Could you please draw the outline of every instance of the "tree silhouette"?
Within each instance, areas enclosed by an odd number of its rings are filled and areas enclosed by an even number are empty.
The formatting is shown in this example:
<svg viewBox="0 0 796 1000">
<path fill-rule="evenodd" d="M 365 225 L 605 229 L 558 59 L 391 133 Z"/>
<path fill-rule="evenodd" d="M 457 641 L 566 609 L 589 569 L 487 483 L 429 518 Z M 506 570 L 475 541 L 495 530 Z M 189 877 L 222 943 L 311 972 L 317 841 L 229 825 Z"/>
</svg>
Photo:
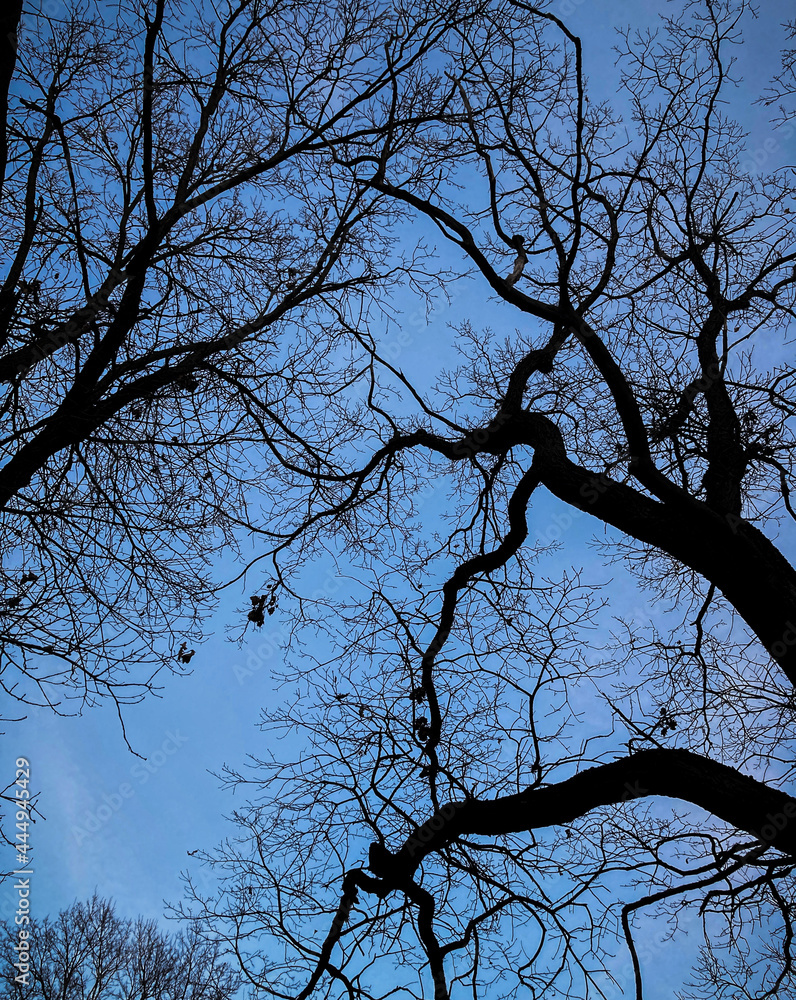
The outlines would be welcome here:
<svg viewBox="0 0 796 1000">
<path fill-rule="evenodd" d="M 234 996 L 238 988 L 238 977 L 220 958 L 218 945 L 201 939 L 196 933 L 168 935 L 160 931 L 154 921 L 120 919 L 116 914 L 112 903 L 95 896 L 86 903 L 76 902 L 52 920 L 34 921 L 22 928 L 28 933 L 27 962 L 17 949 L 20 928 L 12 922 L 3 927 L 3 971 L 0 980 L 0 995 L 11 1000 L 140 1000 L 154 996 L 163 1000 L 225 1000 Z"/>
<path fill-rule="evenodd" d="M 238 837 L 209 859 L 227 874 L 227 892 L 186 904 L 198 926 L 223 934 L 254 990 L 282 997 L 476 994 L 582 997 L 644 987 L 649 907 L 675 936 L 689 915 L 706 933 L 686 997 L 786 996 L 790 990 L 795 799 L 789 796 L 796 668 L 796 577 L 780 527 L 792 522 L 794 367 L 786 345 L 796 286 L 793 165 L 758 173 L 746 158 L 744 129 L 725 110 L 733 85 L 733 49 L 753 12 L 746 0 L 689 0 L 654 33 L 620 35 L 621 86 L 615 108 L 587 84 L 581 42 L 549 5 L 513 0 L 479 4 L 200 4 L 191 12 L 153 0 L 91 19 L 80 7 L 23 21 L 5 124 L 6 278 L 0 292 L 0 378 L 6 389 L 0 499 L 3 507 L 2 676 L 7 693 L 63 711 L 107 695 L 121 705 L 151 690 L 157 670 L 200 660 L 200 622 L 212 603 L 211 561 L 250 537 L 259 547 L 246 572 L 269 566 L 239 617 L 256 629 L 278 609 L 291 616 L 299 644 L 314 626 L 325 639 L 282 671 L 293 700 L 265 714 L 266 730 L 291 737 L 283 758 L 265 755 L 225 779 L 251 788 L 253 803 L 237 812 Z M 405 320 L 406 296 L 453 296 L 464 262 L 491 301 L 502 335 L 462 322 L 434 387 L 396 365 L 389 339 Z M 305 594 L 300 571 L 320 554 L 352 564 L 352 593 L 337 600 Z M 789 49 L 764 98 L 782 122 L 792 116 L 793 59 Z M 650 593 L 648 606 L 610 622 L 628 578 Z M 600 569 L 579 569 L 584 525 L 595 526 Z M 419 247 L 413 224 L 438 233 L 442 251 Z"/>
<path fill-rule="evenodd" d="M 777 531 L 792 522 L 794 371 L 787 339 L 796 293 L 793 168 L 749 169 L 743 129 L 724 110 L 733 86 L 733 49 L 752 10 L 747 2 L 688 2 L 655 33 L 621 34 L 619 106 L 590 97 L 580 42 L 548 5 L 513 0 L 458 28 L 445 73 L 455 87 L 445 115 L 390 150 L 331 153 L 348 175 L 435 226 L 443 240 L 439 266 L 457 267 L 462 257 L 492 297 L 502 336 L 461 323 L 454 355 L 430 390 L 390 362 L 372 325 L 354 332 L 371 353 L 373 389 L 355 415 L 362 437 L 296 464 L 284 488 L 295 504 L 265 506 L 262 545 L 278 568 L 293 544 L 325 548 L 354 562 L 365 597 L 341 600 L 335 616 L 302 601 L 297 613 L 325 631 L 333 652 L 289 663 L 282 675 L 293 698 L 263 716 L 266 732 L 300 741 L 294 754 L 255 756 L 251 771 L 226 770 L 226 781 L 250 789 L 253 805 L 236 813 L 238 837 L 207 859 L 228 875 L 229 892 L 212 901 L 195 892 L 187 911 L 225 930 L 251 983 L 272 996 L 497 995 L 581 997 L 645 991 L 637 934 L 649 942 L 648 907 L 672 936 L 688 917 L 704 927 L 704 945 L 683 997 L 785 997 L 793 988 L 791 945 L 796 802 L 790 795 L 796 653 L 796 575 Z M 570 567 L 552 577 L 551 523 L 565 552 L 578 544 L 587 523 L 600 529 L 601 577 Z M 607 628 L 620 585 L 599 590 L 610 568 L 649 591 L 649 606 Z M 626 958 L 610 959 L 616 933 Z"/>
<path fill-rule="evenodd" d="M 478 13 L 472 5 L 384 10 L 365 3 L 328 5 L 252 0 L 185 10 L 161 0 L 95 12 L 78 3 L 24 16 L 2 76 L 3 256 L 8 266 L 0 288 L 0 405 L 5 420 L 0 475 L 4 564 L 0 598 L 3 688 L 21 702 L 72 712 L 105 696 L 121 705 L 143 698 L 164 666 L 181 671 L 187 661 L 179 652 L 201 640 L 201 621 L 213 604 L 209 565 L 238 544 L 252 494 L 271 489 L 284 464 L 306 459 L 319 444 L 304 430 L 315 407 L 328 406 L 359 372 L 356 349 L 347 344 L 346 321 L 378 314 L 382 288 L 409 275 L 416 290 L 433 286 L 440 276 L 423 273 L 423 254 L 393 252 L 392 228 L 399 215 L 388 199 L 335 164 L 335 156 L 376 149 L 398 130 L 404 138 L 444 112 L 453 85 L 426 73 L 429 54 L 456 25 Z M 21 5 L 12 4 L 1 25 L 4 45 L 15 40 Z"/>
</svg>

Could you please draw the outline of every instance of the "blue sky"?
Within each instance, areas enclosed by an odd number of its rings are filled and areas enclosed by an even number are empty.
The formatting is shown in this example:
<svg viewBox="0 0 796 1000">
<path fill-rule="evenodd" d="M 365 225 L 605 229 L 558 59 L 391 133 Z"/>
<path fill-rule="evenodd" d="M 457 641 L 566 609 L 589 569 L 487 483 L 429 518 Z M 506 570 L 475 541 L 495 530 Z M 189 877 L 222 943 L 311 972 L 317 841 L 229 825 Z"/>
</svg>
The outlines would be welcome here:
<svg viewBox="0 0 796 1000">
<path fill-rule="evenodd" d="M 271 672 L 280 665 L 286 629 L 278 611 L 260 631 L 250 630 L 241 649 L 225 639 L 225 627 L 243 620 L 239 611 L 254 588 L 242 585 L 224 590 L 210 640 L 198 649 L 189 678 L 166 677 L 161 697 L 124 710 L 128 740 L 140 758 L 126 748 L 115 712 L 107 706 L 64 719 L 43 710 L 31 712 L 26 720 L 7 728 L 1 760 L 10 777 L 16 756 L 28 757 L 43 819 L 32 828 L 33 913 L 41 918 L 95 892 L 115 899 L 121 916 L 162 917 L 164 900 L 177 900 L 181 893 L 180 872 L 188 867 L 200 885 L 208 878 L 187 852 L 211 847 L 232 831 L 224 818 L 238 804 L 211 773 L 226 764 L 240 767 L 247 754 L 261 755 L 266 737 L 255 726 L 262 708 L 273 706 L 281 695 L 273 690 Z M 520 321 L 507 305 L 486 301 L 483 282 L 464 281 L 449 306 L 441 302 L 425 326 L 407 309 L 402 344 L 397 327 L 385 339 L 395 345 L 390 360 L 421 381 L 450 362 L 450 323 L 467 318 L 476 326 L 508 324 L 511 329 Z M 586 68 L 593 85 L 611 92 L 613 28 L 619 24 L 649 25 L 670 4 L 635 0 L 563 0 L 553 7 L 583 39 Z M 763 86 L 779 55 L 772 43 L 771 21 L 792 16 L 792 4 L 766 2 L 763 19 L 748 27 L 748 43 L 739 68 L 753 93 Z M 539 537 L 566 530 L 561 565 L 597 562 L 587 543 L 599 526 L 583 515 L 561 529 L 562 506 L 547 498 L 534 505 L 533 528 Z M 744 122 L 750 130 L 749 150 L 764 169 L 776 162 L 793 162 L 794 140 L 772 129 L 762 113 L 752 113 Z M 669 950 L 650 948 L 650 1000 L 668 998 L 683 976 Z M 611 614 L 654 616 L 662 611 L 650 608 L 626 575 L 617 569 L 611 593 Z M 322 566 L 313 584 L 342 594 L 349 585 L 343 565 L 339 576 Z M 9 918 L 15 898 L 7 882 L 2 889 L 0 917 Z M 218 578 L 233 575 L 232 562 L 219 565 Z M 433 496 L 426 507 L 431 517 L 439 505 Z"/>
</svg>

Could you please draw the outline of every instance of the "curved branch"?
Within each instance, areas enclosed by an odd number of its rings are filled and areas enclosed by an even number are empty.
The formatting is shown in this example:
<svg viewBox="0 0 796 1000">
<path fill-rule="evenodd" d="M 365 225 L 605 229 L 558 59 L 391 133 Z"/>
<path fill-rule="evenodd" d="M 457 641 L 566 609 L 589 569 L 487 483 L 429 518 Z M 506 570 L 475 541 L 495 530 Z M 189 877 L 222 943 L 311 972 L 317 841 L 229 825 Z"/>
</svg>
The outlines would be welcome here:
<svg viewBox="0 0 796 1000">
<path fill-rule="evenodd" d="M 796 799 L 724 764 L 686 750 L 654 748 L 585 770 L 553 786 L 537 787 L 489 801 L 474 800 L 446 803 L 418 828 L 394 855 L 385 849 L 371 855 L 370 866 L 374 873 L 397 888 L 412 876 L 427 855 L 441 851 L 458 837 L 471 835 L 498 836 L 569 823 L 598 807 L 617 804 L 636 798 L 654 796 L 676 798 L 696 805 L 786 854 L 796 854 Z"/>
<path fill-rule="evenodd" d="M 527 537 L 527 523 L 526 512 L 531 496 L 540 482 L 536 467 L 532 462 L 530 469 L 524 473 L 509 500 L 508 507 L 509 529 L 505 537 L 493 551 L 480 553 L 460 564 L 443 586 L 443 603 L 436 632 L 422 658 L 422 692 L 428 699 L 431 719 L 425 751 L 431 763 L 431 787 L 435 790 L 435 778 L 438 767 L 436 748 L 441 737 L 442 718 L 433 678 L 433 670 L 436 657 L 449 637 L 453 624 L 460 591 L 477 575 L 489 573 L 506 564 L 519 549 Z"/>
</svg>

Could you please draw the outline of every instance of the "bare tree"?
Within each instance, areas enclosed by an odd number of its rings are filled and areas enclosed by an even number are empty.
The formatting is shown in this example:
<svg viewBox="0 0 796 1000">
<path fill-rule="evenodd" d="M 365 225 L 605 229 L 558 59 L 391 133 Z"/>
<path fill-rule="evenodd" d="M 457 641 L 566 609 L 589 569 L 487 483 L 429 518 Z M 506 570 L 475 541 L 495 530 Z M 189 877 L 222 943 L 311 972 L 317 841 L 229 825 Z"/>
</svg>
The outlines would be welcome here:
<svg viewBox="0 0 796 1000">
<path fill-rule="evenodd" d="M 620 35 L 621 106 L 594 98 L 583 73 L 582 43 L 547 5 L 512 0 L 454 31 L 444 50 L 454 91 L 443 119 L 392 147 L 391 158 L 366 150 L 332 152 L 355 186 L 376 190 L 436 226 L 456 268 L 463 256 L 494 296 L 496 322 L 515 325 L 501 336 L 460 326 L 461 367 L 451 360 L 434 390 L 422 391 L 381 352 L 374 326 L 351 329 L 371 355 L 372 381 L 358 454 L 349 440 L 286 475 L 287 511 L 265 505 L 262 548 L 278 569 L 292 545 L 323 545 L 354 560 L 366 597 L 341 603 L 335 618 L 302 600 L 297 612 L 326 631 L 334 647 L 327 660 L 291 663 L 283 675 L 291 701 L 264 716 L 265 731 L 288 739 L 280 757 L 262 755 L 225 779 L 250 790 L 253 805 L 237 812 L 237 838 L 207 859 L 227 874 L 228 890 L 217 899 L 194 898 L 187 910 L 225 932 L 250 983 L 273 997 L 497 995 L 581 998 L 645 990 L 638 938 L 650 941 L 649 909 L 671 937 L 689 920 L 704 930 L 704 948 L 682 997 L 759 998 L 791 994 L 796 798 L 792 798 L 796 657 L 796 573 L 785 554 L 791 527 L 795 369 L 786 346 L 796 298 L 795 189 L 792 166 L 759 175 L 744 168 L 744 131 L 724 110 L 733 85 L 733 48 L 751 11 L 745 0 L 689 2 L 657 32 Z M 610 625 L 612 593 L 573 567 L 553 576 L 553 524 L 565 550 L 590 519 L 607 572 L 630 573 L 649 594 L 649 608 Z"/>
<path fill-rule="evenodd" d="M 239 979 L 230 967 L 221 960 L 217 943 L 203 940 L 194 932 L 169 935 L 160 931 L 154 921 L 120 919 L 116 914 L 112 903 L 95 896 L 86 903 L 76 902 L 52 920 L 34 921 L 23 927 L 29 948 L 18 949 L 20 928 L 12 923 L 5 926 L 3 936 L 3 969 L 0 981 L 0 995 L 11 1000 L 144 1000 L 151 997 L 161 1000 L 225 1000 L 235 995 L 239 986 Z"/>
<path fill-rule="evenodd" d="M 108 695 L 119 705 L 142 698 L 163 666 L 185 671 L 214 598 L 208 569 L 221 550 L 236 546 L 248 521 L 247 500 L 279 480 L 283 466 L 323 453 L 328 443 L 312 435 L 313 414 L 355 379 L 368 359 L 346 333 L 346 322 L 378 312 L 381 288 L 410 276 L 417 289 L 440 279 L 423 273 L 422 255 L 394 253 L 391 229 L 401 213 L 380 193 L 334 161 L 408 140 L 412 132 L 443 114 L 454 93 L 451 81 L 427 70 L 428 55 L 462 21 L 477 15 L 477 4 L 405 5 L 236 2 L 188 6 L 152 0 L 135 5 L 66 5 L 55 14 L 25 13 L 15 60 L 4 61 L 3 94 L 11 87 L 3 122 L 2 254 L 8 265 L 0 290 L 0 408 L 4 417 L 0 487 L 4 563 L 0 585 L 1 683 L 14 698 L 68 712 Z M 1 26 L 4 46 L 12 38 L 20 7 L 12 5 Z M 353 435 L 341 421 L 338 436 Z"/>
</svg>

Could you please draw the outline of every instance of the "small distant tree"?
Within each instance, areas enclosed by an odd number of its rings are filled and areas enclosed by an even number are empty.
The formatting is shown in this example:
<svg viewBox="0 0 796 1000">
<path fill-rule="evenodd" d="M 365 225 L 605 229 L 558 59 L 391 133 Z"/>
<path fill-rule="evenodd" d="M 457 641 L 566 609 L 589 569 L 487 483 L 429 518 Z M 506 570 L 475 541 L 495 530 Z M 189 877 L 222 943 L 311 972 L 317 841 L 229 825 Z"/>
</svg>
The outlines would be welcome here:
<svg viewBox="0 0 796 1000">
<path fill-rule="evenodd" d="M 12 947 L 17 943 L 19 928 L 12 922 L 5 926 L 3 933 L 3 963 L 0 975 L 0 996 L 5 1000 L 229 1000 L 239 987 L 238 977 L 220 957 L 218 943 L 199 938 L 196 932 L 169 934 L 162 932 L 154 921 L 122 919 L 116 915 L 112 902 L 95 897 L 85 903 L 77 902 L 51 920 L 33 921 L 24 928 L 29 932 L 30 950 L 29 974 L 25 977 L 13 963 L 20 961 Z"/>
</svg>

